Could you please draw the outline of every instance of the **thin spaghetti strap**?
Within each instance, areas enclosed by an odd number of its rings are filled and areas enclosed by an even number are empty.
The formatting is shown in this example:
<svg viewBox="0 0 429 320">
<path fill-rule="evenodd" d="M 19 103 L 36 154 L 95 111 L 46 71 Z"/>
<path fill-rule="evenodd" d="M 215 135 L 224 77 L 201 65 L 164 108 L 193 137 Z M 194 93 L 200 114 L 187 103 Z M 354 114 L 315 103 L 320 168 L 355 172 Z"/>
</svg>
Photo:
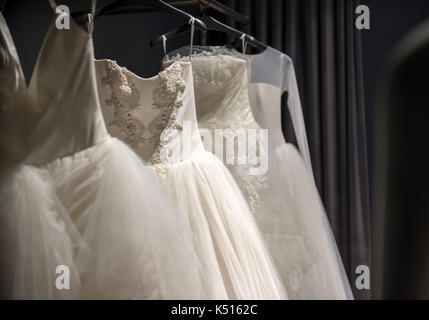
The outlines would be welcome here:
<svg viewBox="0 0 429 320">
<path fill-rule="evenodd" d="M 55 12 L 57 5 L 55 0 L 49 0 L 49 2 L 51 6 L 54 11 Z"/>
<path fill-rule="evenodd" d="M 193 43 L 194 39 L 195 25 L 195 18 L 193 17 L 189 20 L 189 24 L 191 25 L 191 30 L 190 47 L 189 60 L 191 63 L 192 59 Z"/>
<path fill-rule="evenodd" d="M 91 12 L 92 13 L 88 14 L 88 32 L 91 36 L 92 35 L 94 27 L 94 17 L 96 9 L 96 0 L 91 0 Z"/>
<path fill-rule="evenodd" d="M 242 47 L 243 55 L 246 55 L 247 47 L 246 34 L 245 35 L 244 32 L 240 38 L 242 42 Z"/>
</svg>

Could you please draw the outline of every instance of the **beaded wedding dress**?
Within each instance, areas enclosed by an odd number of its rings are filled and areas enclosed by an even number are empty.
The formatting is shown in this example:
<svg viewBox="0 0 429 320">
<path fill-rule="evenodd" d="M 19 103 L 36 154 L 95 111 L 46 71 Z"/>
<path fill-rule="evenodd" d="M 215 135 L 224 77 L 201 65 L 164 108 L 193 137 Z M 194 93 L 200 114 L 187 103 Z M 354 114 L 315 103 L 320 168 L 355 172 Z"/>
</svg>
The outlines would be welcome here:
<svg viewBox="0 0 429 320">
<path fill-rule="evenodd" d="M 313 181 L 308 150 L 303 154 L 308 154 L 308 161 L 304 162 L 300 154 L 293 145 L 285 143 L 281 130 L 280 106 L 269 104 L 275 97 L 260 95 L 255 98 L 261 114 L 264 110 L 278 107 L 278 110 L 265 111 L 271 116 L 270 120 L 277 123 L 276 127 L 266 126 L 269 134 L 265 133 L 254 118 L 249 99 L 249 91 L 248 62 L 236 52 L 220 47 L 207 47 L 195 46 L 192 57 L 198 124 L 202 131 L 201 135 L 206 136 L 206 130 L 218 136 L 221 129 L 224 140 L 233 139 L 235 152 L 240 150 L 240 139 L 236 134 L 241 131 L 247 132 L 247 162 L 240 162 L 239 154 L 233 162 L 227 162 L 227 166 L 246 197 L 281 276 L 289 298 L 294 299 L 347 299 L 352 298 L 350 287 L 321 201 Z M 184 47 L 170 53 L 165 62 L 188 60 L 189 47 Z M 305 127 L 300 137 L 302 145 L 306 145 Z M 217 151 L 209 144 L 209 151 Z M 264 67 L 259 64 L 259 70 Z M 251 138 L 256 134 L 256 139 Z"/>
<path fill-rule="evenodd" d="M 172 63 L 157 75 L 151 78 L 142 78 L 109 59 L 96 60 L 96 63 L 102 108 L 108 131 L 131 146 L 145 161 L 149 163 L 171 197 L 190 225 L 196 238 L 197 248 L 207 277 L 217 279 L 217 285 L 211 287 L 211 298 L 244 299 L 283 299 L 287 297 L 279 277 L 246 202 L 236 184 L 226 168 L 213 154 L 204 150 L 196 120 L 192 71 L 191 63 L 179 61 Z"/>
<path fill-rule="evenodd" d="M 153 173 L 129 147 L 108 135 L 103 120 L 97 92 L 90 18 L 86 30 L 71 19 L 70 30 L 58 30 L 53 21 L 47 33 L 29 84 L 27 86 L 13 41 L 4 18 L 0 13 L 0 247 L 0 297 L 11 299 L 110 298 L 121 299 L 206 299 L 205 284 L 213 280 L 204 278 L 188 225 L 171 204 Z"/>
</svg>

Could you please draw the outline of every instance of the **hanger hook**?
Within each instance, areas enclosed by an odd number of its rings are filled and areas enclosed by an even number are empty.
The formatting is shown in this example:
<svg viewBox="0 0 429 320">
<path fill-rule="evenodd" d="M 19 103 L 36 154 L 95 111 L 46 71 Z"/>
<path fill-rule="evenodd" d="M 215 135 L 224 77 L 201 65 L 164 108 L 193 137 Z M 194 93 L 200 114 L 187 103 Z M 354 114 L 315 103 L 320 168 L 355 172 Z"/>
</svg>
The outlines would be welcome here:
<svg viewBox="0 0 429 320">
<path fill-rule="evenodd" d="M 191 32 L 190 47 L 190 51 L 189 55 L 190 61 L 192 60 L 192 56 L 193 44 L 194 39 L 195 23 L 195 18 L 193 17 L 191 17 L 189 21 L 189 23 L 191 26 Z"/>
<path fill-rule="evenodd" d="M 163 45 L 164 55 L 167 56 L 167 48 L 166 46 L 167 38 L 164 34 L 161 36 L 163 43 Z"/>
<path fill-rule="evenodd" d="M 243 55 L 245 55 L 247 50 L 247 45 L 246 36 L 248 36 L 244 33 L 243 33 L 240 38 L 240 39 L 242 42 L 242 47 Z"/>
</svg>

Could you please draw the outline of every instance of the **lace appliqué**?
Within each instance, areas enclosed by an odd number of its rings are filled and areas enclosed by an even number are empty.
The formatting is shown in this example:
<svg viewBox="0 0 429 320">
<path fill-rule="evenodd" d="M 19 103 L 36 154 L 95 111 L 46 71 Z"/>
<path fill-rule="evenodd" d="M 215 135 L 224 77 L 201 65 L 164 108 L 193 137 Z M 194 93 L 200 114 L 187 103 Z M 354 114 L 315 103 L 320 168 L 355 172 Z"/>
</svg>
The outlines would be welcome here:
<svg viewBox="0 0 429 320">
<path fill-rule="evenodd" d="M 198 46 L 194 46 L 193 51 L 191 57 L 203 57 L 223 55 L 226 56 L 238 56 L 235 52 L 228 48 L 219 46 L 205 47 L 199 48 Z M 185 58 L 189 58 L 189 48 L 190 47 L 186 46 L 174 52 L 175 54 L 171 56 L 165 56 L 162 62 L 181 60 Z"/>
<path fill-rule="evenodd" d="M 135 148 L 140 144 L 145 142 L 143 135 L 146 129 L 143 123 L 134 116 L 134 113 L 142 108 L 139 104 L 140 96 L 139 92 L 128 76 L 128 72 L 125 68 L 121 67 L 114 61 L 107 60 L 105 65 L 106 67 L 106 74 L 102 79 L 102 84 L 110 87 L 111 91 L 111 98 L 105 100 L 106 106 L 113 106 L 113 114 L 114 120 L 107 123 L 107 127 L 117 127 L 124 135 L 123 140 L 132 147 Z"/>
<path fill-rule="evenodd" d="M 194 82 L 196 86 L 212 86 L 210 87 L 222 86 L 236 79 L 236 75 L 240 74 L 240 70 L 246 70 L 246 61 L 230 56 L 218 55 L 214 60 L 212 56 L 201 56 L 192 60 Z"/>
<path fill-rule="evenodd" d="M 193 78 L 195 86 L 210 86 L 212 87 L 221 86 L 233 80 L 238 72 L 242 69 L 246 62 L 231 55 L 222 54 L 220 49 L 215 52 L 205 52 L 205 51 L 191 55 L 193 58 L 192 62 L 193 70 Z M 168 61 L 181 61 L 189 57 L 183 57 L 178 54 Z M 216 55 L 216 59 L 212 58 Z M 225 49 L 226 53 L 227 49 Z"/>
<path fill-rule="evenodd" d="M 197 109 L 197 115 L 200 127 L 211 131 L 212 136 L 216 136 L 217 129 L 223 129 L 222 135 L 224 139 L 234 139 L 234 148 L 238 151 L 238 141 L 234 137 L 234 133 L 224 129 L 255 129 L 260 129 L 252 115 L 248 99 L 247 82 L 247 62 L 232 55 L 226 48 L 216 47 L 209 51 L 204 51 L 192 55 L 192 66 L 195 89 L 197 98 L 200 89 L 213 89 L 213 95 L 224 96 L 227 103 L 220 103 L 207 109 L 202 100 Z M 260 191 L 266 188 L 267 183 L 265 175 L 251 175 L 251 169 L 258 168 L 259 163 L 253 159 L 249 159 L 251 155 L 255 155 L 263 153 L 259 146 L 259 139 L 257 138 L 256 146 L 248 146 L 253 149 L 248 151 L 246 164 L 240 164 L 237 158 L 233 164 L 226 164 L 246 198 L 252 213 L 256 213 L 260 207 Z M 181 60 L 182 56 L 178 55 L 169 60 Z"/>
<path fill-rule="evenodd" d="M 260 199 L 261 201 L 260 191 L 266 188 L 267 186 L 267 180 L 265 176 L 259 176 L 251 175 L 249 174 L 246 180 L 245 179 L 248 201 L 251 211 L 254 215 L 260 208 Z"/>
<path fill-rule="evenodd" d="M 159 142 L 152 156 L 152 162 L 155 172 L 163 183 L 165 181 L 166 169 L 166 165 L 172 163 L 172 152 L 170 143 L 176 134 L 184 129 L 181 122 L 177 120 L 177 110 L 183 106 L 182 95 L 185 89 L 185 82 L 183 78 L 183 66 L 179 63 L 175 63 L 159 74 L 160 80 L 159 86 L 153 91 L 153 107 L 160 111 L 159 123 L 164 128 L 161 133 Z"/>
<path fill-rule="evenodd" d="M 110 87 L 111 93 L 111 98 L 105 100 L 106 106 L 113 106 L 113 120 L 108 123 L 107 126 L 117 128 L 125 136 L 120 138 L 135 150 L 146 143 L 155 144 L 154 151 L 151 157 L 151 162 L 155 171 L 162 181 L 165 181 L 166 165 L 173 162 L 170 143 L 177 134 L 179 132 L 183 130 L 182 123 L 177 120 L 177 111 L 183 104 L 181 95 L 185 89 L 185 82 L 183 78 L 183 67 L 180 62 L 174 63 L 163 71 L 159 73 L 159 83 L 153 93 L 152 108 L 160 113 L 150 124 L 146 125 L 135 116 L 143 111 L 143 107 L 140 103 L 140 94 L 132 80 L 137 76 L 125 68 L 120 66 L 114 61 L 110 60 L 106 60 L 106 73 L 102 80 L 102 85 Z M 147 134 L 146 138 L 143 134 Z"/>
<path fill-rule="evenodd" d="M 267 156 L 267 150 L 262 150 L 258 133 L 260 128 L 254 119 L 248 103 L 247 90 L 240 88 L 234 97 L 234 103 L 230 103 L 223 105 L 214 111 L 204 111 L 204 114 L 199 113 L 200 124 L 200 128 L 205 128 L 211 131 L 212 135 L 216 136 L 217 129 L 223 129 L 222 134 L 224 141 L 230 140 L 234 140 L 234 150 L 238 150 L 239 139 L 234 137 L 236 129 L 244 129 L 246 133 L 246 141 L 248 141 L 250 130 L 255 130 L 255 144 L 247 144 L 246 160 L 246 164 L 239 164 L 236 158 L 233 164 L 225 164 L 234 177 L 242 192 L 245 196 L 251 211 L 254 215 L 260 209 L 261 191 L 267 188 L 267 177 L 264 175 L 255 175 L 251 174 L 252 169 L 257 169 L 260 163 L 258 157 Z M 204 84 L 196 83 L 196 87 Z M 197 59 L 192 61 L 193 65 Z"/>
<path fill-rule="evenodd" d="M 261 195 L 260 196 L 261 191 L 267 188 L 268 181 L 266 175 L 252 175 L 250 170 L 257 168 L 259 164 L 255 159 L 251 159 L 250 155 L 256 155 L 256 152 L 259 151 L 259 154 L 262 154 L 262 150 L 250 150 L 254 148 L 258 149 L 258 147 L 254 147 L 248 146 L 247 164 L 240 164 L 236 163 L 232 164 L 227 164 L 228 168 L 235 177 L 238 184 L 246 196 L 249 207 L 252 213 L 254 214 L 259 211 L 260 207 Z"/>
<path fill-rule="evenodd" d="M 304 287 L 305 285 L 304 280 L 308 272 L 314 264 L 321 260 L 320 255 L 313 242 L 309 236 L 297 236 L 295 237 L 300 244 L 301 245 L 295 248 L 291 247 L 291 257 L 297 257 L 301 256 L 306 258 L 298 260 L 296 259 L 291 259 L 284 268 L 287 270 L 287 276 L 285 280 L 285 285 L 290 298 L 295 299 L 299 299 L 300 295 L 305 288 Z"/>
</svg>

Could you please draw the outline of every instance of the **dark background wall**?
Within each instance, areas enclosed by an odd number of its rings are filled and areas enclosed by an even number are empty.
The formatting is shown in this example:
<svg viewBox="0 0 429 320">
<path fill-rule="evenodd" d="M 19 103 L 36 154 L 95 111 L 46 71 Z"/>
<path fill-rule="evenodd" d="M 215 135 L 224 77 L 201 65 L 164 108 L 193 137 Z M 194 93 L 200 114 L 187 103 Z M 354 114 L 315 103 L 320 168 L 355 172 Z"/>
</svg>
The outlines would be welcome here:
<svg viewBox="0 0 429 320">
<path fill-rule="evenodd" d="M 161 47 L 149 48 L 150 40 L 186 22 L 181 20 L 170 14 L 161 12 L 153 12 L 155 13 L 135 14 L 101 17 L 95 21 L 94 38 L 95 54 L 97 58 L 110 58 L 117 60 L 119 64 L 125 66 L 140 75 L 146 77 L 151 76 L 159 72 L 163 55 Z M 8 0 L 4 11 L 4 15 L 13 36 L 24 71 L 27 79 L 29 79 L 46 31 L 53 18 L 53 12 L 47 0 L 42 1 L 18 0 Z M 90 0 L 57 0 L 57 4 L 64 4 L 69 6 L 71 10 L 89 8 Z M 176 40 L 168 45 L 175 46 L 189 43 L 188 37 Z M 109 3 L 113 0 L 97 0 L 97 8 Z M 189 12 L 193 13 L 192 7 Z"/>
<path fill-rule="evenodd" d="M 364 69 L 367 117 L 368 129 L 368 144 L 369 152 L 370 170 L 373 168 L 372 163 L 373 154 L 374 128 L 377 124 L 373 123 L 374 115 L 374 102 L 376 98 L 376 92 L 378 85 L 378 80 L 382 71 L 386 59 L 391 51 L 401 38 L 426 19 L 429 19 L 429 0 L 362 0 L 362 4 L 368 5 L 371 13 L 371 30 L 362 31 L 363 35 L 363 62 Z"/>
</svg>

